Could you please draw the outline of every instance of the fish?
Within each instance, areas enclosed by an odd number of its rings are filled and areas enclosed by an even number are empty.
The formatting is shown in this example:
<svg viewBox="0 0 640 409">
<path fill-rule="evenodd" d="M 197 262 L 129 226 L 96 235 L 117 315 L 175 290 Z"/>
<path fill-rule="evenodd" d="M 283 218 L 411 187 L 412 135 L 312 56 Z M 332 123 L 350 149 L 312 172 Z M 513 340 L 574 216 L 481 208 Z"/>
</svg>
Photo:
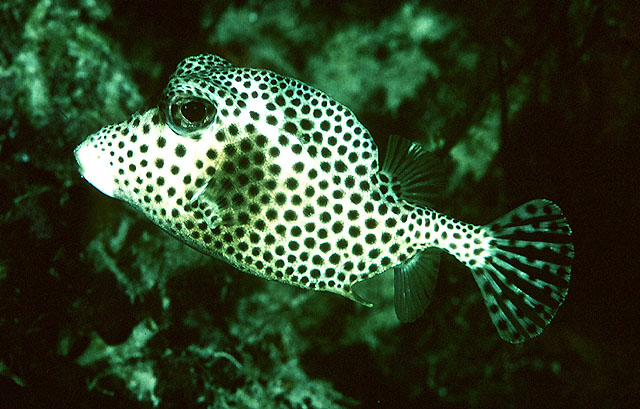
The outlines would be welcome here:
<svg viewBox="0 0 640 409">
<path fill-rule="evenodd" d="M 203 54 L 183 59 L 171 76 L 157 105 L 122 122 L 102 127 L 74 149 L 81 176 L 105 195 L 128 203 L 168 233 L 201 252 L 225 261 L 242 272 L 312 290 L 332 292 L 366 306 L 373 306 L 353 290 L 355 284 L 392 269 L 394 276 L 394 308 L 400 322 L 412 322 L 423 316 L 435 289 L 441 254 L 447 252 L 468 268 L 479 288 L 491 320 L 503 340 L 518 344 L 543 332 L 567 296 L 574 253 L 570 227 L 560 207 L 546 199 L 531 200 L 486 225 L 467 224 L 431 208 L 441 172 L 437 156 L 418 143 L 396 135 L 389 136 L 385 157 L 380 159 L 374 139 L 351 110 L 319 90 L 300 81 L 268 70 L 235 66 L 217 55 Z"/>
</svg>

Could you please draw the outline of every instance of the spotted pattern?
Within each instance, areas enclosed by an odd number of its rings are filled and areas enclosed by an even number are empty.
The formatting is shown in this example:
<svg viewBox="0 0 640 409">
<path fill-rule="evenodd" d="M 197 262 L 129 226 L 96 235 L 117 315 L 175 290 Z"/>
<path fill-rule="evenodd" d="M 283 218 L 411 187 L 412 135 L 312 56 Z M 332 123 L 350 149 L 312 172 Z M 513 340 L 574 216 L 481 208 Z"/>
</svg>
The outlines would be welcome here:
<svg viewBox="0 0 640 409">
<path fill-rule="evenodd" d="M 121 123 L 107 126 L 91 136 L 75 150 L 84 177 L 107 194 L 131 203 L 158 225 L 200 251 L 225 260 L 241 270 L 260 276 L 311 289 L 331 291 L 361 302 L 351 289 L 353 284 L 405 262 L 428 247 L 438 247 L 446 250 L 472 269 L 482 267 L 491 259 L 493 238 L 490 230 L 457 221 L 418 204 L 402 199 L 400 182 L 381 171 L 377 148 L 368 132 L 351 111 L 322 92 L 294 79 L 281 76 L 270 71 L 236 67 L 216 55 L 200 55 L 182 60 L 166 86 L 160 105 Z"/>
</svg>

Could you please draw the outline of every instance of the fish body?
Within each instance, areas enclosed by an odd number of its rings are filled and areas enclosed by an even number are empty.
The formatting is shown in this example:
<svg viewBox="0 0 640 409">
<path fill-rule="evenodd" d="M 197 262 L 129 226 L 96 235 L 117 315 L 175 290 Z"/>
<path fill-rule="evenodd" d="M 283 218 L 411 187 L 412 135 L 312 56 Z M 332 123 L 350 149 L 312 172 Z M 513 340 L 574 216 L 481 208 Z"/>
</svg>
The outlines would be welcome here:
<svg viewBox="0 0 640 409">
<path fill-rule="evenodd" d="M 436 282 L 440 251 L 447 251 L 468 267 L 480 288 L 492 320 L 504 340 L 517 343 L 540 333 L 552 318 L 567 293 L 573 249 L 569 226 L 559 207 L 547 200 L 533 200 L 484 227 L 458 221 L 429 208 L 437 173 L 436 161 L 420 145 L 392 135 L 382 163 L 372 137 L 351 111 L 322 92 L 299 81 L 265 70 L 237 67 L 214 55 L 202 55 L 183 59 L 169 81 L 159 106 L 91 134 L 74 152 L 83 177 L 106 195 L 128 202 L 169 233 L 202 252 L 226 261 L 241 271 L 309 289 L 333 292 L 370 306 L 352 290 L 354 284 L 390 269 L 395 273 L 395 310 L 400 321 L 415 321 L 427 307 Z"/>
</svg>

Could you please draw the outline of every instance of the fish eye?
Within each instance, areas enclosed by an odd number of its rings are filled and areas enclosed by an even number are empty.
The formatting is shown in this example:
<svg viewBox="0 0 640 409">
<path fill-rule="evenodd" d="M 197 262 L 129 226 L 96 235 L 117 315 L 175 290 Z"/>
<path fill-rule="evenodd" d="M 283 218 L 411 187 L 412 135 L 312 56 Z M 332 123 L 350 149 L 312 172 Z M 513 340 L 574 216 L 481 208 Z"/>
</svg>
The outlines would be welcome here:
<svg viewBox="0 0 640 409">
<path fill-rule="evenodd" d="M 208 126 L 213 120 L 217 111 L 214 105 L 210 102 L 204 99 L 192 97 L 182 97 L 178 96 L 171 101 L 166 108 L 167 112 L 168 124 L 172 130 L 178 134 L 183 134 L 199 130 Z"/>
<path fill-rule="evenodd" d="M 180 110 L 182 116 L 192 123 L 198 123 L 202 121 L 206 117 L 207 109 L 206 105 L 200 100 L 190 101 L 181 105 Z"/>
</svg>

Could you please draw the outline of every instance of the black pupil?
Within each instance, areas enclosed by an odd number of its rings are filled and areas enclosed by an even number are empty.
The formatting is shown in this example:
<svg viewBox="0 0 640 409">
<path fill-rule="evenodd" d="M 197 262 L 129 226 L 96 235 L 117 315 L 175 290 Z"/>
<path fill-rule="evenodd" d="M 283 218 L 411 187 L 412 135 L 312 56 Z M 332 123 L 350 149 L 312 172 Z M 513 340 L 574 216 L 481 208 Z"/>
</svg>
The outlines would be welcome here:
<svg viewBox="0 0 640 409">
<path fill-rule="evenodd" d="M 206 108 L 205 104 L 200 101 L 193 101 L 186 103 L 181 106 L 181 113 L 188 121 L 193 122 L 201 122 L 205 118 L 206 112 Z"/>
</svg>

